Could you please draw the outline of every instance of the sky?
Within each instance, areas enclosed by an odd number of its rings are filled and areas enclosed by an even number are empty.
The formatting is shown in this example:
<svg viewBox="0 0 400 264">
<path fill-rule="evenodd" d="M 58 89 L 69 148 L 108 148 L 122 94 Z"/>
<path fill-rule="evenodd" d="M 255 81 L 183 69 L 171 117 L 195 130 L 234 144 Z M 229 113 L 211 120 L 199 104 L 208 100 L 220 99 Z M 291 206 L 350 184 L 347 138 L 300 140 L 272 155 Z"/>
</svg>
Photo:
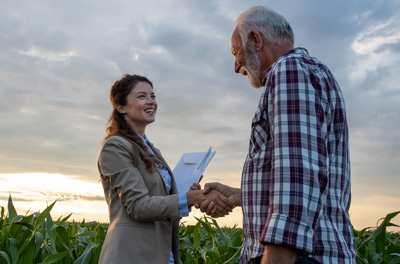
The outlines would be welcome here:
<svg viewBox="0 0 400 264">
<path fill-rule="evenodd" d="M 352 170 L 352 204 L 349 212 L 354 226 L 359 229 L 376 225 L 378 220 L 389 213 L 400 210 L 400 139 L 400 2 L 396 0 L 373 1 L 369 0 L 336 1 L 298 0 L 266 1 L 243 0 L 192 0 L 144 1 L 132 0 L 94 1 L 15 0 L 2 2 L 0 13 L 0 206 L 6 207 L 10 193 L 19 214 L 42 210 L 57 199 L 51 214 L 55 216 L 72 214 L 71 219 L 82 219 L 108 222 L 108 213 L 97 169 L 97 161 L 111 108 L 109 93 L 111 85 L 125 73 L 146 75 L 152 81 L 156 90 L 158 109 L 156 122 L 147 127 L 146 133 L 173 169 L 183 152 L 202 152 L 212 147 L 216 154 L 206 171 L 202 183 L 217 181 L 239 188 L 243 163 L 247 153 L 252 119 L 262 91 L 251 88 L 247 78 L 233 73 L 234 59 L 230 50 L 230 41 L 234 22 L 240 13 L 253 6 L 261 4 L 268 6 L 284 16 L 292 25 L 295 35 L 295 47 L 305 47 L 310 54 L 327 64 L 340 84 L 346 103 L 350 135 L 350 147 Z M 220 225 L 241 225 L 241 210 L 237 207 L 231 215 L 217 220 Z M 190 216 L 182 220 L 190 224 L 203 215 L 194 209 Z"/>
</svg>

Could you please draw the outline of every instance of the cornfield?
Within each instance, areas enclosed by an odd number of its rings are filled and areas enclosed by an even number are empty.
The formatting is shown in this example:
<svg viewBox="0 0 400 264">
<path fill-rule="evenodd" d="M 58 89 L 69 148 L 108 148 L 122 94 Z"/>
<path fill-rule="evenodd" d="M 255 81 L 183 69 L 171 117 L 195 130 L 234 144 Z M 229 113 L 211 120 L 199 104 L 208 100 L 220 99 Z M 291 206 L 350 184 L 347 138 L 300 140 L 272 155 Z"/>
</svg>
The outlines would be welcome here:
<svg viewBox="0 0 400 264">
<path fill-rule="evenodd" d="M 23 216 L 17 214 L 10 196 L 8 203 L 8 212 L 6 216 L 4 207 L 0 207 L 0 228 L 1 232 L 0 249 L 0 264 L 24 264 L 37 263 L 48 264 L 52 263 L 65 264 L 93 264 L 98 263 L 100 252 L 109 225 L 96 222 L 68 222 L 70 215 L 53 221 L 50 212 L 56 202 L 54 202 L 42 212 Z M 203 217 L 197 220 L 197 224 L 193 226 L 180 225 L 180 263 L 212 263 L 216 264 L 223 263 L 238 263 L 242 242 L 242 230 L 236 227 L 230 228 L 221 228 L 213 218 Z M 400 232 L 388 232 L 386 227 L 400 227 L 390 222 L 400 211 L 388 214 L 376 228 L 366 228 L 360 231 L 354 230 L 354 242 L 357 249 L 357 264 L 393 264 L 400 263 Z"/>
</svg>

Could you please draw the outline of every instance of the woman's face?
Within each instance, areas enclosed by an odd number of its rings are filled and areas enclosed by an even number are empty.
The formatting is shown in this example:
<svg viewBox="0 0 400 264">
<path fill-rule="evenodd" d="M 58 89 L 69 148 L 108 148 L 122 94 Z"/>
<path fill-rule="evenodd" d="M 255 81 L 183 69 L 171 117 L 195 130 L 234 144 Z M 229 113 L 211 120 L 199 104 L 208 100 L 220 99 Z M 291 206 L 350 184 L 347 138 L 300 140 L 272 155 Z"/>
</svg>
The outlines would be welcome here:
<svg viewBox="0 0 400 264">
<path fill-rule="evenodd" d="M 144 136 L 145 127 L 155 121 L 156 111 L 158 106 L 155 98 L 155 94 L 151 85 L 146 82 L 139 82 L 131 91 L 127 98 L 127 104 L 118 109 L 125 113 L 124 118 L 131 126 L 135 131 Z"/>
</svg>

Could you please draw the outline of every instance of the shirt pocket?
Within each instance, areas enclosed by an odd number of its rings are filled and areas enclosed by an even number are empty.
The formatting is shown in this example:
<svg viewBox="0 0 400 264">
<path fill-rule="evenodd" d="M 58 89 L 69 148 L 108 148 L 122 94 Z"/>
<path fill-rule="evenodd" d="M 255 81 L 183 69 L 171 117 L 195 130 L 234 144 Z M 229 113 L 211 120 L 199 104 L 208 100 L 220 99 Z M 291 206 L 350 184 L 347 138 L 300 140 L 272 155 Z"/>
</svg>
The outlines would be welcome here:
<svg viewBox="0 0 400 264">
<path fill-rule="evenodd" d="M 272 141 L 270 133 L 270 127 L 268 123 L 267 116 L 264 108 L 259 106 L 253 118 L 252 123 L 249 151 L 249 157 L 254 161 L 254 165 L 260 167 L 270 162 L 271 153 Z"/>
</svg>

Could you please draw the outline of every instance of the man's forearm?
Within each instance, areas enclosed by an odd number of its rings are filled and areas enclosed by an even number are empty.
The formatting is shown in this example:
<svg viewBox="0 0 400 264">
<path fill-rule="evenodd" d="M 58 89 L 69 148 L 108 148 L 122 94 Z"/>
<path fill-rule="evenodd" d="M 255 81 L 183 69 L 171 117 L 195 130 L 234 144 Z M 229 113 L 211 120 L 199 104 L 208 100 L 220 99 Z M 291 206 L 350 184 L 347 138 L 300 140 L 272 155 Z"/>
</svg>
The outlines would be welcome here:
<svg viewBox="0 0 400 264">
<path fill-rule="evenodd" d="M 266 245 L 262 261 L 261 263 L 264 264 L 277 264 L 275 263 L 284 264 L 294 264 L 296 261 L 298 254 L 298 250 L 296 250 L 296 249 L 278 245 L 274 245 L 270 244 L 272 245 Z"/>
</svg>

